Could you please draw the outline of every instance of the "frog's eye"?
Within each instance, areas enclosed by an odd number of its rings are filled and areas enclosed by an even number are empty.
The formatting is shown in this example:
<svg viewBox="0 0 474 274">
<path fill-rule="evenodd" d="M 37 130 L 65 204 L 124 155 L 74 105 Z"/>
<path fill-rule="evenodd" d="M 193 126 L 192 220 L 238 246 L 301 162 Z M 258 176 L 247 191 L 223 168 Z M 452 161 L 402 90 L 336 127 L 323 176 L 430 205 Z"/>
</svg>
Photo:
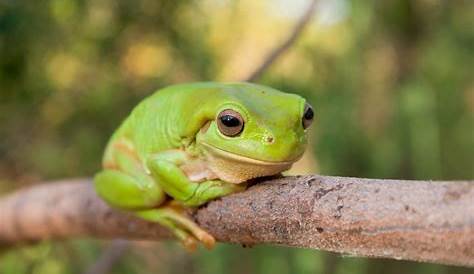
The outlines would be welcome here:
<svg viewBox="0 0 474 274">
<path fill-rule="evenodd" d="M 304 129 L 307 129 L 312 123 L 314 116 L 314 112 L 312 106 L 307 103 L 305 105 L 304 113 L 302 119 L 302 124 Z"/>
<path fill-rule="evenodd" d="M 237 135 L 241 133 L 244 127 L 244 121 L 241 115 L 237 112 L 231 109 L 227 109 L 220 112 L 217 118 L 217 123 L 219 131 L 223 134 L 227 136 L 232 137 Z"/>
</svg>

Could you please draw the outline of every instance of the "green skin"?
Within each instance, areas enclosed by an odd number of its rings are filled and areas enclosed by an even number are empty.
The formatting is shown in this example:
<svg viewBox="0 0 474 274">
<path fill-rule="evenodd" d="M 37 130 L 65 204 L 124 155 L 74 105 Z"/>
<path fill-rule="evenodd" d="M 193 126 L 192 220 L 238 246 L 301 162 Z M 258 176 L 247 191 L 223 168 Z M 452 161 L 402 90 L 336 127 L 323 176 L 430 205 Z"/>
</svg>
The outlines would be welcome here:
<svg viewBox="0 0 474 274">
<path fill-rule="evenodd" d="M 160 90 L 141 102 L 113 135 L 107 146 L 103 161 L 104 169 L 95 176 L 95 187 L 98 194 L 111 206 L 131 211 L 141 218 L 158 223 L 168 228 L 189 248 L 193 248 L 198 240 L 208 247 L 212 247 L 214 241 L 213 237 L 200 228 L 183 214 L 178 205 L 185 207 L 196 207 L 216 198 L 245 189 L 245 181 L 254 177 L 276 174 L 288 168 L 303 155 L 306 144 L 306 134 L 301 121 L 304 114 L 306 100 L 297 95 L 286 93 L 264 86 L 247 83 L 220 83 L 207 82 L 171 86 Z M 229 137 L 221 132 L 217 123 L 217 117 L 222 110 L 230 109 L 239 112 L 244 122 L 243 130 L 237 136 Z M 225 170 L 240 163 L 238 172 Z"/>
</svg>

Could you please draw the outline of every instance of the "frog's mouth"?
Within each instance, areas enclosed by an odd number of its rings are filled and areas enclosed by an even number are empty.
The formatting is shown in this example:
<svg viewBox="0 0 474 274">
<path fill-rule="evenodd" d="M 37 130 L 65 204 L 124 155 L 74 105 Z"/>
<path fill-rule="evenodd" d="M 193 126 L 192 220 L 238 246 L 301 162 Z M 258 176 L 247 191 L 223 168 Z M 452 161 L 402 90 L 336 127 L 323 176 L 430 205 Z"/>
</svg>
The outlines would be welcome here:
<svg viewBox="0 0 474 274">
<path fill-rule="evenodd" d="M 287 161 L 270 161 L 260 160 L 244 156 L 227 151 L 205 143 L 201 143 L 206 147 L 207 152 L 211 153 L 223 158 L 227 158 L 234 161 L 243 162 L 251 164 L 260 165 L 270 165 L 268 166 L 277 165 L 285 165 L 292 164 L 302 156 L 297 157 L 295 160 Z"/>
<path fill-rule="evenodd" d="M 258 177 L 274 175 L 281 173 L 281 172 L 289 169 L 294 162 L 300 158 L 299 156 L 296 160 L 286 161 L 280 161 L 278 162 L 259 160 L 232 153 L 208 144 L 202 143 L 205 150 L 208 166 L 218 178 L 224 181 L 232 183 L 240 183 Z"/>
</svg>

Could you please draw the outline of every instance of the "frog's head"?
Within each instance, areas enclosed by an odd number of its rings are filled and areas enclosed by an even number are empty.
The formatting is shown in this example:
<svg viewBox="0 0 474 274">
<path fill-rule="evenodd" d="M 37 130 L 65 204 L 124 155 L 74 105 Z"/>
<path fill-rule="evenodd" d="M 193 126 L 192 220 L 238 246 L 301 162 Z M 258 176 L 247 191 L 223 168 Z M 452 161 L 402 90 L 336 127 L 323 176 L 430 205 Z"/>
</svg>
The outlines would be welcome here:
<svg viewBox="0 0 474 274">
<path fill-rule="evenodd" d="M 213 119 L 206 122 L 196 135 L 196 143 L 204 152 L 210 168 L 222 180 L 234 183 L 239 183 L 255 177 L 274 175 L 290 168 L 292 164 L 302 156 L 307 143 L 306 130 L 310 125 L 313 119 L 313 109 L 304 98 L 294 94 L 284 93 L 268 87 L 246 83 L 224 84 L 214 96 L 212 107 Z"/>
</svg>

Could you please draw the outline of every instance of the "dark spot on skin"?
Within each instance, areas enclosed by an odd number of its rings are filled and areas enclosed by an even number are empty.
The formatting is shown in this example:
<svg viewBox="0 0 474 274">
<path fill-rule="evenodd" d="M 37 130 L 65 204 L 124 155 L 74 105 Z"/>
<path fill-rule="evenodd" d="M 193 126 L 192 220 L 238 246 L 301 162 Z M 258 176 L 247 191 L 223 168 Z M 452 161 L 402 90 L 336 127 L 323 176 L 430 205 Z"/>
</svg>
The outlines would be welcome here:
<svg viewBox="0 0 474 274">
<path fill-rule="evenodd" d="M 269 136 L 266 137 L 266 142 L 271 143 L 273 143 L 274 139 L 273 137 Z"/>
<path fill-rule="evenodd" d="M 376 188 L 378 189 L 374 189 L 376 190 L 373 192 L 378 193 L 380 192 L 380 189 Z"/>
<path fill-rule="evenodd" d="M 405 205 L 404 208 L 406 211 L 409 211 L 410 207 L 407 205 Z"/>
<path fill-rule="evenodd" d="M 317 227 L 316 229 L 318 233 L 320 233 L 324 232 L 324 229 L 321 227 Z"/>
</svg>

